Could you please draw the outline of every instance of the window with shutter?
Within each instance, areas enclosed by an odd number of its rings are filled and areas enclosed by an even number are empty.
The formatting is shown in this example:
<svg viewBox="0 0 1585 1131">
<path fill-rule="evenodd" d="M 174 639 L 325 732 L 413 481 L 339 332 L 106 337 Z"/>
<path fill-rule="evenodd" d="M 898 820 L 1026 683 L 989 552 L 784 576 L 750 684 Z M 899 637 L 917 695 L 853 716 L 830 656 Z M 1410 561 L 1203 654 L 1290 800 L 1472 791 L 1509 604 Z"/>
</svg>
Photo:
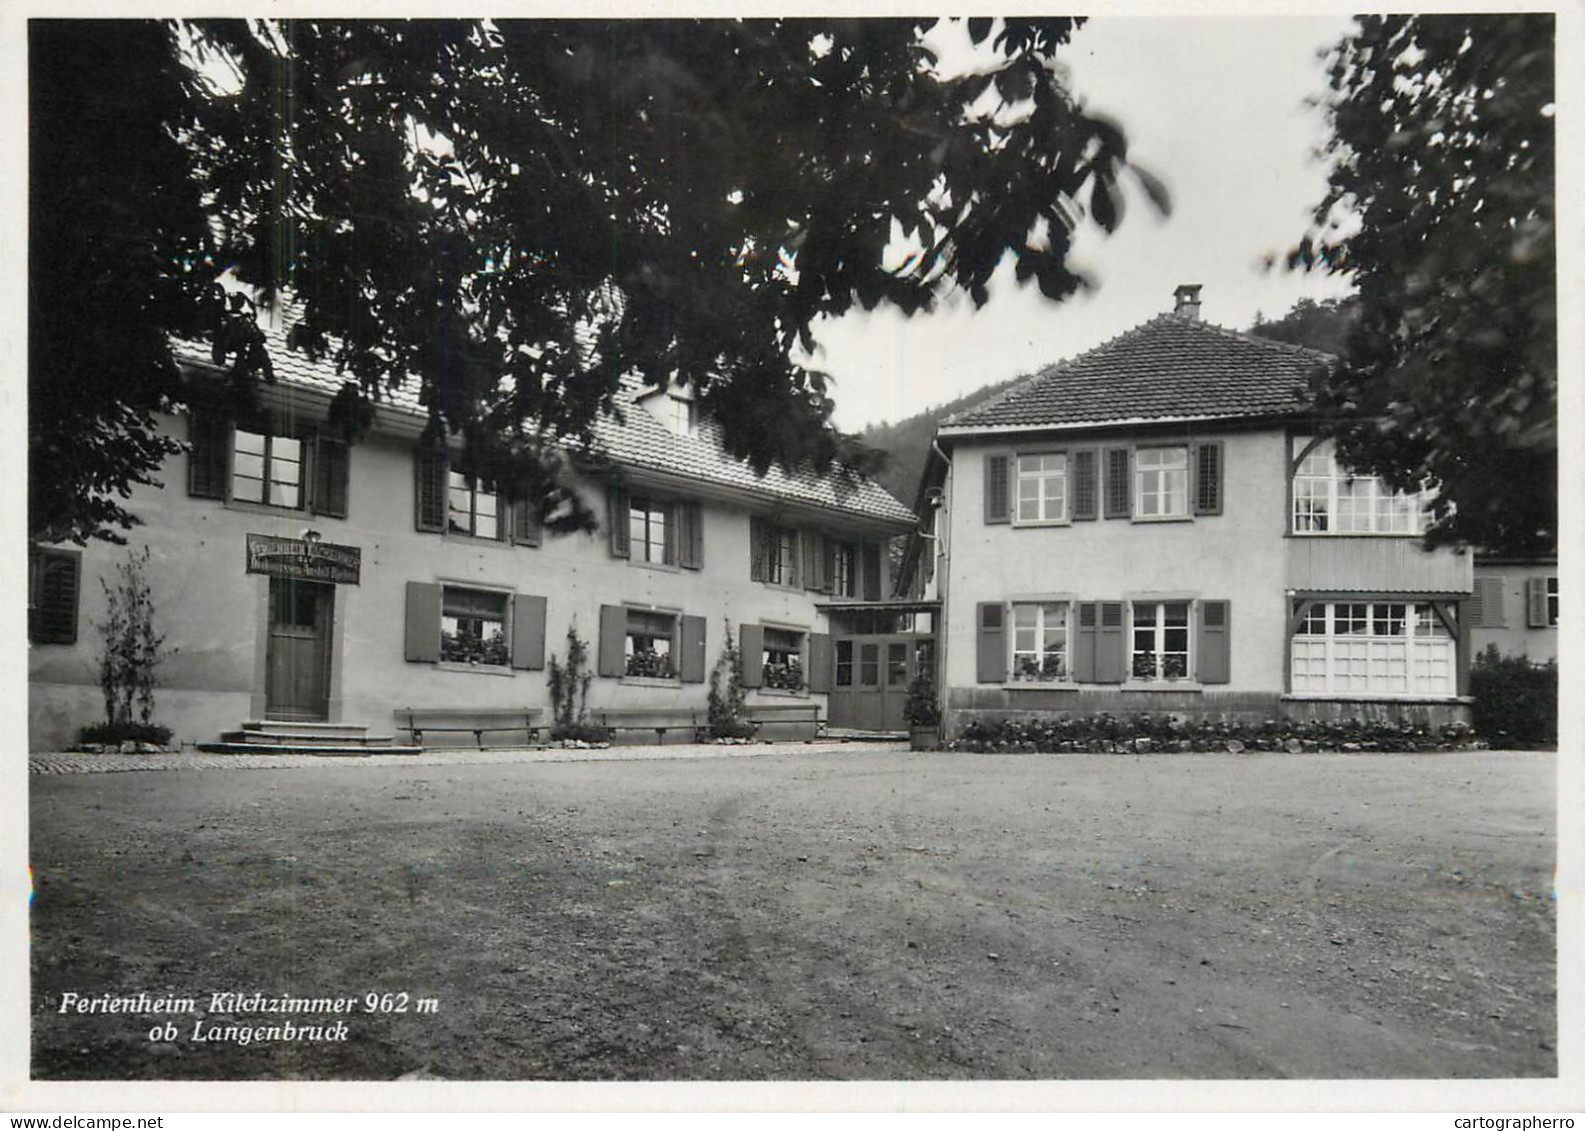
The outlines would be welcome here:
<svg viewBox="0 0 1585 1131">
<path fill-rule="evenodd" d="M 703 568 L 703 530 L 702 507 L 698 502 L 678 503 L 674 508 L 679 527 L 678 542 L 679 563 L 683 568 L 696 570 Z"/>
<path fill-rule="evenodd" d="M 1074 644 L 1073 679 L 1080 682 L 1096 682 L 1096 651 L 1099 615 L 1097 602 L 1085 602 L 1078 604 L 1076 611 L 1076 628 Z"/>
<path fill-rule="evenodd" d="M 1469 610 L 1469 621 L 1472 627 L 1493 628 L 1506 628 L 1504 597 L 1506 581 L 1504 577 L 1492 576 L 1475 579 Z"/>
<path fill-rule="evenodd" d="M 1100 602 L 1096 644 L 1095 677 L 1098 683 L 1122 683 L 1126 673 L 1126 654 L 1124 635 L 1124 605 L 1120 602 Z"/>
<path fill-rule="evenodd" d="M 228 475 L 230 455 L 230 424 L 219 414 L 195 409 L 189 416 L 188 490 L 191 496 L 223 500 L 228 498 Z"/>
<path fill-rule="evenodd" d="M 415 526 L 417 530 L 427 532 L 443 532 L 446 524 L 446 455 L 443 449 L 429 446 L 421 446 L 415 450 Z"/>
<path fill-rule="evenodd" d="M 29 556 L 28 640 L 35 644 L 72 644 L 76 642 L 80 586 L 81 556 L 79 552 L 34 547 Z"/>
<path fill-rule="evenodd" d="M 314 448 L 314 485 L 312 508 L 315 513 L 329 517 L 346 518 L 348 507 L 349 451 L 346 443 L 323 436 L 316 438 Z"/>
<path fill-rule="evenodd" d="M 1230 603 L 1226 601 L 1206 601 L 1199 604 L 1199 640 L 1197 645 L 1196 672 L 1199 682 L 1208 684 L 1230 682 Z"/>
<path fill-rule="evenodd" d="M 1106 519 L 1131 517 L 1131 482 L 1130 453 L 1128 448 L 1108 448 L 1105 452 L 1104 515 Z"/>
<path fill-rule="evenodd" d="M 629 498 L 626 491 L 615 485 L 611 485 L 608 495 L 608 523 L 611 555 L 615 557 L 627 559 L 630 555 L 630 521 Z"/>
<path fill-rule="evenodd" d="M 977 605 L 977 621 L 976 680 L 981 683 L 1000 683 L 1005 680 L 1007 672 L 1007 653 L 1005 645 L 1004 606 L 998 602 L 988 602 Z"/>
<path fill-rule="evenodd" d="M 1099 516 L 1099 477 L 1098 452 L 1092 448 L 1074 451 L 1072 459 L 1072 518 L 1077 521 L 1094 520 Z"/>
<path fill-rule="evenodd" d="M 1006 454 L 987 454 L 983 461 L 984 484 L 984 523 L 1006 523 L 1010 521 L 1010 493 L 1009 488 L 1010 466 L 1010 456 Z"/>
<path fill-rule="evenodd" d="M 1221 440 L 1199 443 L 1195 449 L 1195 515 L 1213 515 L 1222 513 L 1223 447 Z"/>
<path fill-rule="evenodd" d="M 1556 622 L 1549 617 L 1548 577 L 1531 577 L 1526 580 L 1527 600 L 1527 622 L 1529 627 L 1546 627 Z"/>
<path fill-rule="evenodd" d="M 512 504 L 513 528 L 512 540 L 516 544 L 534 547 L 541 546 L 543 538 L 543 528 L 538 515 L 536 505 L 527 498 Z"/>
</svg>

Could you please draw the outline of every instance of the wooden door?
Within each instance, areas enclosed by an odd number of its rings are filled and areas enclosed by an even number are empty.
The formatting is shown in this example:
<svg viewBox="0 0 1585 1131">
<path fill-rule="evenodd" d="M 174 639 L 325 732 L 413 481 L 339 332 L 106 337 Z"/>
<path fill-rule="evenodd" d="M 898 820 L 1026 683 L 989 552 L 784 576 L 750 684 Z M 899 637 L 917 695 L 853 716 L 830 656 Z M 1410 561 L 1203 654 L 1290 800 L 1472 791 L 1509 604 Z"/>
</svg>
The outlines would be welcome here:
<svg viewBox="0 0 1585 1131">
<path fill-rule="evenodd" d="M 277 720 L 322 721 L 328 718 L 331 642 L 334 601 L 334 586 L 285 578 L 270 578 L 266 689 L 266 717 Z"/>
<path fill-rule="evenodd" d="M 906 729 L 903 711 L 909 685 L 915 676 L 919 659 L 918 639 L 913 633 L 838 637 L 834 642 L 834 679 L 829 701 L 830 726 L 860 730 L 897 732 Z"/>
</svg>

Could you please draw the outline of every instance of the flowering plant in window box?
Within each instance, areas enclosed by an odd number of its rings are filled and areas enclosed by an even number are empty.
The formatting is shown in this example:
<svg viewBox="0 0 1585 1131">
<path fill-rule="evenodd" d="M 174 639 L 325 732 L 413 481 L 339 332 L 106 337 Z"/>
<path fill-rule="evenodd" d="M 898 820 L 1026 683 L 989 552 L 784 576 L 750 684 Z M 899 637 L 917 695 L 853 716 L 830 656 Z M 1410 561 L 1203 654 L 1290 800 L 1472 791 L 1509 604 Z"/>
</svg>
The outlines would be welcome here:
<svg viewBox="0 0 1585 1131">
<path fill-rule="evenodd" d="M 672 678 L 674 674 L 670 655 L 659 653 L 650 649 L 644 649 L 627 656 L 625 674 L 631 676 L 658 678 Z"/>
<path fill-rule="evenodd" d="M 1059 681 L 1067 678 L 1065 655 L 1059 652 L 1048 652 L 1039 660 L 1032 656 L 1026 655 L 1017 657 L 1012 678 L 1016 681 Z"/>
<path fill-rule="evenodd" d="M 1180 654 L 1170 654 L 1162 657 L 1163 677 L 1170 680 L 1185 678 L 1187 674 L 1187 657 Z"/>
<path fill-rule="evenodd" d="M 793 658 L 783 663 L 775 662 L 768 662 L 763 665 L 763 685 L 768 688 L 790 691 L 798 691 L 803 689 L 805 685 L 804 676 L 799 659 Z"/>
<path fill-rule="evenodd" d="M 504 636 L 497 634 L 484 639 L 465 633 L 441 633 L 441 661 L 481 665 L 507 666 L 510 662 L 509 649 Z"/>
</svg>

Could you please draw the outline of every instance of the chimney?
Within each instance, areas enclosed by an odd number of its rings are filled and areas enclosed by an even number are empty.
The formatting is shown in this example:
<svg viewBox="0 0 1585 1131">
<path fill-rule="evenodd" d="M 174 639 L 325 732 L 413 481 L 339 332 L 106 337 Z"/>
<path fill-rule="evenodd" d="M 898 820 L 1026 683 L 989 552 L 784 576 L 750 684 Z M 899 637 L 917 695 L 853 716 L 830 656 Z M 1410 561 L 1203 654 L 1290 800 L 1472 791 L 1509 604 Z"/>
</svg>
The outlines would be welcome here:
<svg viewBox="0 0 1585 1131">
<path fill-rule="evenodd" d="M 1202 288 L 1202 284 L 1181 284 L 1174 291 L 1175 304 L 1174 313 L 1189 320 L 1198 320 L 1200 312 L 1200 292 Z"/>
</svg>

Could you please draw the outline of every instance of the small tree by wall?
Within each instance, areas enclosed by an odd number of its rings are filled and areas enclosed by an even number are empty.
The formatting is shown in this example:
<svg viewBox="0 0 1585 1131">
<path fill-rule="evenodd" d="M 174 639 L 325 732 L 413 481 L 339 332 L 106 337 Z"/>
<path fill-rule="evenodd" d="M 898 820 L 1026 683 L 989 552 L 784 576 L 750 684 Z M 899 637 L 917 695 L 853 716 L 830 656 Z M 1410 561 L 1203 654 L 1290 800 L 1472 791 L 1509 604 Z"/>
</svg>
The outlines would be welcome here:
<svg viewBox="0 0 1585 1131">
<path fill-rule="evenodd" d="M 587 699 L 593 676 L 588 667 L 588 647 L 574 627 L 569 626 L 567 634 L 567 658 L 564 665 L 553 652 L 547 663 L 547 676 L 553 712 L 552 740 L 573 739 L 583 741 L 602 741 L 607 737 L 604 731 L 592 725 L 588 720 Z"/>
<path fill-rule="evenodd" d="M 146 546 L 141 553 L 134 551 L 116 569 L 114 581 L 100 579 L 107 603 L 106 620 L 94 623 L 103 640 L 99 666 L 99 679 L 105 707 L 105 721 L 97 727 L 84 728 L 83 740 L 106 743 L 130 740 L 163 744 L 171 739 L 170 729 L 153 724 L 158 666 L 177 650 L 164 648 L 166 636 L 156 628 L 156 610 L 147 576 L 150 551 Z"/>
<path fill-rule="evenodd" d="M 741 682 L 740 652 L 736 644 L 729 619 L 726 619 L 723 650 L 709 677 L 708 716 L 713 736 L 717 738 L 745 738 L 753 736 L 753 728 L 748 721 L 745 704 L 746 695 Z"/>
</svg>

